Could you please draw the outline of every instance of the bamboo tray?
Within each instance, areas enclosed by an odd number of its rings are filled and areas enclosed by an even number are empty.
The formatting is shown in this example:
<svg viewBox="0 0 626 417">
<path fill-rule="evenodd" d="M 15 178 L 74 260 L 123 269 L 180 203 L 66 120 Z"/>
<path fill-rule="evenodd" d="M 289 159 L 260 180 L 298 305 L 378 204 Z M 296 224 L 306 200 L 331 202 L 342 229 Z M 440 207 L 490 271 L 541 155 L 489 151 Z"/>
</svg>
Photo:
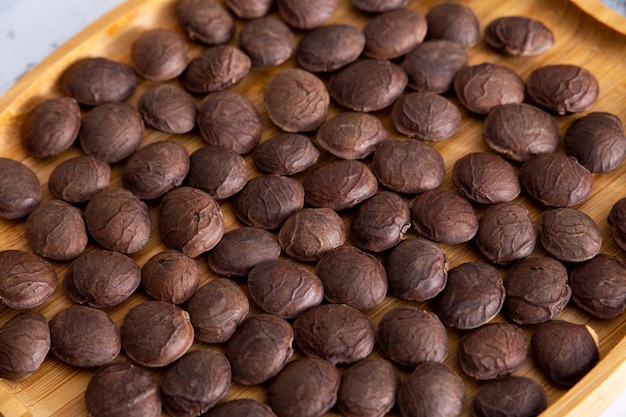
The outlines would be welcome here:
<svg viewBox="0 0 626 417">
<path fill-rule="evenodd" d="M 147 28 L 162 27 L 180 31 L 173 16 L 174 0 L 129 0 L 91 25 L 28 73 L 0 99 L 0 155 L 22 161 L 34 170 L 41 182 L 44 200 L 52 199 L 47 188 L 47 178 L 54 167 L 61 161 L 81 153 L 77 146 L 50 160 L 37 160 L 27 155 L 20 145 L 19 132 L 24 116 L 44 99 L 62 95 L 57 81 L 60 74 L 73 60 L 87 56 L 103 56 L 128 63 L 130 45 L 137 35 Z M 599 4 L 596 0 L 576 0 L 574 4 L 566 0 L 530 0 L 522 1 L 464 0 L 463 4 L 470 6 L 478 16 L 482 28 L 496 16 L 523 15 L 539 19 L 553 30 L 557 45 L 541 57 L 518 59 L 502 57 L 487 48 L 482 40 L 468 51 L 472 65 L 487 61 L 505 64 L 514 69 L 524 78 L 537 66 L 559 63 L 579 64 L 593 72 L 600 82 L 600 98 L 592 110 L 612 112 L 626 122 L 626 77 L 622 71 L 626 56 L 626 37 L 587 15 L 576 4 L 588 11 L 597 10 L 588 5 Z M 571 303 L 560 318 L 574 322 L 590 324 L 599 335 L 601 361 L 584 379 L 568 391 L 560 389 L 548 382 L 534 366 L 531 355 L 514 374 L 530 376 L 545 386 L 550 406 L 543 416 L 596 416 L 613 401 L 626 387 L 626 315 L 609 321 L 596 320 Z M 7 417 L 84 416 L 83 392 L 93 371 L 66 366 L 50 356 L 35 374 L 20 382 L 0 380 L 0 415 Z M 625 257 L 613 241 L 605 218 L 614 202 L 626 195 L 626 162 L 613 172 L 594 176 L 592 196 L 576 208 L 592 217 L 601 228 L 603 235 L 602 252 Z M 454 190 L 450 177 L 450 169 L 456 160 L 469 152 L 487 150 L 482 140 L 482 118 L 471 115 L 461 109 L 463 119 L 461 127 L 452 138 L 433 144 L 443 156 L 448 172 L 440 188 Z M 252 99 L 264 122 L 263 139 L 279 133 L 269 120 L 261 103 L 265 80 L 283 68 L 295 65 L 293 58 L 278 68 L 254 70 L 233 89 Z M 0 250 L 13 249 L 30 250 L 23 238 L 23 221 L 11 222 L 0 220 Z M 350 23 L 363 28 L 368 18 L 357 14 L 347 0 L 340 0 L 340 4 L 332 19 L 332 23 Z M 72 304 L 60 285 L 50 299 L 37 309 L 49 320 L 59 311 Z M 472 245 L 443 246 L 453 268 L 461 263 L 480 259 Z M 133 257 L 141 265 L 164 248 L 155 226 L 148 244 Z M 264 400 L 264 387 L 244 387 L 234 383 L 225 399 L 246 397 Z M 139 291 L 121 305 L 106 311 L 119 326 L 127 309 L 148 298 Z M 386 310 L 404 303 L 389 296 L 382 305 L 367 314 L 376 325 Z M 175 137 L 191 152 L 204 145 L 197 132 Z M 461 373 L 455 354 L 460 333 L 450 331 L 450 354 L 445 362 Z M 468 390 L 463 416 L 471 416 L 470 403 L 480 384 L 463 375 Z M 240 226 L 230 208 L 230 201 L 221 203 L 227 231 Z M 526 206 L 537 223 L 541 208 L 522 194 L 516 201 Z M 409 7 L 425 14 L 438 0 L 411 1 Z M 205 255 L 197 258 L 202 270 L 202 285 L 215 277 L 207 268 Z M 166 139 L 168 135 L 147 129 L 144 144 Z M 0 326 L 15 315 L 15 311 L 0 306 Z M 388 110 L 378 113 L 392 135 L 399 138 L 390 122 Z M 562 133 L 577 116 L 558 117 Z M 150 83 L 140 82 L 139 88 L 128 101 L 133 104 Z M 64 275 L 68 263 L 53 262 L 60 280 Z M 120 167 L 116 166 L 111 185 L 121 187 Z M 196 56 L 203 48 L 189 43 L 190 56 Z M 249 176 L 258 175 L 248 155 Z M 196 342 L 193 348 L 222 349 Z M 156 205 L 151 202 L 151 212 L 156 226 Z M 339 110 L 331 104 L 329 118 Z M 533 329 L 530 325 L 524 329 L 530 338 Z M 152 370 L 158 380 L 162 371 Z M 337 411 L 331 411 L 328 416 L 338 416 Z M 545 254 L 539 248 L 534 255 Z M 349 212 L 344 214 L 347 223 L 350 216 Z M 429 308 L 426 302 L 419 307 Z"/>
</svg>

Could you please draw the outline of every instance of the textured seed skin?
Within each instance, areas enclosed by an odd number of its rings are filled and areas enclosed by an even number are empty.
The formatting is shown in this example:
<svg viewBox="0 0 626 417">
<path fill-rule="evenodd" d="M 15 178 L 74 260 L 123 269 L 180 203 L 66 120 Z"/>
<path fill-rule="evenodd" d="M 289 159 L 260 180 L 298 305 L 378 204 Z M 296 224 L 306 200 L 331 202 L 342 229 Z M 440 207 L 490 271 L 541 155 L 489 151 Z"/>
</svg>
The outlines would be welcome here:
<svg viewBox="0 0 626 417">
<path fill-rule="evenodd" d="M 557 114 L 563 115 L 569 113 L 575 113 L 587 111 L 595 104 L 599 94 L 599 84 L 594 75 L 583 67 L 565 64 L 558 64 L 539 67 L 531 72 L 526 82 L 529 98 L 541 106 Z"/>
<path fill-rule="evenodd" d="M 570 274 L 570 285 L 572 289 L 572 298 L 579 307 L 591 314 L 602 319 L 611 319 L 619 316 L 623 313 L 626 302 L 626 291 L 624 291 L 626 280 L 626 265 L 621 259 L 611 255 L 599 254 L 592 259 L 575 267 Z"/>
<path fill-rule="evenodd" d="M 147 261 L 141 268 L 141 286 L 150 296 L 156 300 L 169 302 L 173 304 L 179 304 L 189 299 L 196 291 L 200 278 L 200 269 L 196 261 L 180 252 L 172 250 L 166 250 L 156 254 Z"/>
<path fill-rule="evenodd" d="M 391 116 L 393 124 L 399 132 L 409 137 L 425 141 L 438 141 L 446 139 L 450 137 L 456 132 L 460 125 L 461 116 L 459 110 L 452 102 L 445 98 L 436 94 L 427 92 L 416 92 L 407 94 L 400 98 L 396 103 L 393 108 Z"/>
<path fill-rule="evenodd" d="M 437 316 L 433 313 L 410 306 L 400 306 L 388 311 L 380 321 L 377 334 L 380 347 L 392 361 L 402 366 L 412 368 L 423 362 L 430 361 L 443 362 L 448 355 L 448 338 L 446 329 Z"/>
<path fill-rule="evenodd" d="M 89 106 L 95 106 L 112 102 L 120 102 L 126 99 L 135 91 L 137 84 L 137 78 L 131 67 L 125 64 L 101 57 L 81 59 L 73 63 L 62 72 L 61 79 L 61 86 L 65 94 L 75 99 L 78 103 Z"/>
<path fill-rule="evenodd" d="M 236 194 L 246 185 L 248 178 L 245 161 L 243 157 L 233 150 L 220 146 L 210 145 L 198 149 L 190 155 L 190 167 L 186 181 L 186 185 L 204 191 L 217 200 L 223 200 Z"/>
<path fill-rule="evenodd" d="M 84 395 L 86 410 L 94 417 L 124 416 L 129 417 L 157 417 L 161 415 L 162 404 L 160 390 L 158 384 L 149 372 L 126 361 L 115 361 L 102 367 L 95 372 L 88 384 Z"/>
<path fill-rule="evenodd" d="M 533 157 L 524 163 L 520 170 L 520 179 L 523 189 L 527 192 L 536 200 L 549 207 L 570 207 L 585 201 L 590 195 L 593 184 L 593 178 L 591 173 L 571 156 L 560 154 L 541 154 Z"/>
<path fill-rule="evenodd" d="M 536 330 L 531 338 L 531 347 L 536 363 L 549 380 L 562 387 L 571 387 L 599 362 L 599 354 L 597 345 L 586 326 L 560 320 L 555 320 L 543 324 Z"/>
<path fill-rule="evenodd" d="M 372 172 L 364 163 L 354 160 L 336 160 L 314 168 L 304 180 L 303 185 L 305 193 L 305 202 L 317 208 L 324 207 L 339 211 L 353 207 L 375 194 L 378 184 L 376 178 Z"/>
<path fill-rule="evenodd" d="M 441 292 L 447 283 L 447 273 L 449 266 L 447 258 L 443 250 L 433 242 L 422 238 L 409 238 L 404 240 L 390 251 L 386 256 L 384 265 L 387 273 L 389 294 L 404 300 L 421 302 L 433 298 Z"/>
<path fill-rule="evenodd" d="M 253 66 L 258 66 L 262 67 L 279 65 L 286 61 L 291 55 L 293 51 L 295 42 L 294 36 L 288 26 L 280 20 L 272 17 L 264 17 L 246 23 L 239 35 L 239 46 L 241 50 L 249 56 Z"/>
<path fill-rule="evenodd" d="M 209 45 L 215 45 L 228 42 L 233 37 L 235 30 L 235 24 L 234 20 L 223 5 L 215 0 L 182 0 L 177 3 L 176 8 L 176 17 L 180 26 L 191 40 L 197 41 Z"/>
<path fill-rule="evenodd" d="M 298 45 L 296 53 L 296 60 L 301 67 L 312 72 L 328 72 L 337 70 L 354 61 L 360 56 L 365 46 L 365 37 L 362 31 L 355 26 L 338 24 L 330 24 L 315 29 L 303 36 Z"/>
<path fill-rule="evenodd" d="M 35 173 L 28 167 L 22 163 L 8 158 L 0 158 L 0 217 L 10 220 L 19 219 L 28 215 L 38 205 L 41 200 L 41 190 L 39 181 Z"/>
<path fill-rule="evenodd" d="M 614 203 L 607 217 L 607 222 L 611 228 L 611 236 L 617 245 L 624 250 L 626 250 L 626 198 L 621 198 Z"/>
<path fill-rule="evenodd" d="M 236 84 L 244 77 L 248 74 L 251 66 L 250 58 L 239 49 L 233 46 L 226 45 L 224 46 L 217 46 L 207 49 L 198 56 L 192 59 L 186 69 L 181 76 L 180 81 L 184 89 L 191 93 L 198 94 L 204 94 L 223 90 Z"/>
<path fill-rule="evenodd" d="M 262 17 L 268 14 L 273 4 L 273 0 L 256 0 L 252 1 L 248 0 L 225 0 L 225 5 L 236 15 L 242 19 L 253 19 Z"/>
<path fill-rule="evenodd" d="M 147 242 L 151 232 L 152 221 L 146 204 L 128 190 L 117 188 L 109 188 L 95 194 L 89 202 L 85 210 L 85 219 L 88 231 L 92 237 L 106 249 L 127 254 L 137 253 Z"/>
<path fill-rule="evenodd" d="M 324 122 L 317 131 L 316 140 L 319 146 L 341 159 L 362 159 L 374 152 L 381 142 L 388 139 L 389 135 L 386 129 L 380 120 L 376 117 L 367 113 L 349 112 L 340 113 L 335 117 Z"/>
<path fill-rule="evenodd" d="M 472 410 L 477 417 L 493 417 L 501 415 L 503 409 L 510 413 L 517 416 L 527 416 L 538 415 L 547 408 L 547 397 L 544 388 L 537 382 L 527 377 L 517 376 L 511 376 L 491 381 L 483 386 L 477 393 L 472 401 Z"/>
<path fill-rule="evenodd" d="M 54 293 L 58 282 L 56 273 L 52 265 L 39 256 L 32 253 L 20 250 L 5 250 L 0 252 L 0 274 L 2 278 L 0 282 L 0 301 L 4 306 L 14 309 L 28 309 L 36 307 L 42 304 Z"/>
<path fill-rule="evenodd" d="M 437 362 L 424 362 L 416 367 L 412 373 L 402 381 L 398 393 L 397 403 L 402 417 L 422 415 L 445 417 L 454 417 L 460 415 L 465 399 L 465 389 L 462 379 L 447 365 Z"/>
<path fill-rule="evenodd" d="M 353 365 L 342 374 L 341 381 L 337 397 L 337 406 L 344 416 L 351 417 L 377 417 L 385 415 L 393 408 L 400 381 L 399 373 L 389 361 L 381 358 L 367 358 Z"/>
<path fill-rule="evenodd" d="M 50 348 L 50 332 L 48 324 L 44 316 L 35 312 L 25 312 L 15 316 L 0 328 L 0 355 L 3 359 L 0 364 L 0 378 L 15 381 L 23 380 L 37 371 L 45 359 Z"/>
<path fill-rule="evenodd" d="M 464 335 L 459 343 L 457 354 L 462 370 L 468 375 L 478 380 L 487 380 L 494 379 L 509 375 L 517 369 L 526 359 L 529 346 L 528 340 L 521 328 L 509 323 L 489 323 Z"/>
<path fill-rule="evenodd" d="M 58 154 L 69 148 L 78 136 L 81 120 L 80 108 L 77 101 L 70 97 L 60 97 L 46 100 L 37 105 L 29 114 L 24 122 L 21 134 L 21 141 L 29 154 L 38 158 L 47 158 Z"/>
<path fill-rule="evenodd" d="M 277 417 L 269 406 L 256 400 L 244 398 L 239 399 L 235 399 L 220 403 L 206 413 L 205 416 L 210 417 Z"/>
<path fill-rule="evenodd" d="M 538 237 L 537 230 L 528 210 L 523 206 L 515 202 L 507 202 L 490 206 L 484 213 L 480 220 L 475 242 L 480 252 L 491 262 L 497 265 L 506 265 L 517 260 L 528 257 L 536 248 Z"/>
<path fill-rule="evenodd" d="M 72 203 L 82 203 L 87 202 L 97 193 L 109 187 L 110 183 L 111 169 L 109 164 L 94 158 L 87 156 L 78 156 L 64 161 L 55 167 L 51 173 L 48 182 L 48 187 L 52 195 L 57 198 Z"/>
<path fill-rule="evenodd" d="M 145 124 L 158 130 L 167 133 L 182 134 L 191 131 L 195 126 L 198 113 L 198 107 L 193 97 L 182 88 L 168 84 L 159 84 L 143 92 L 138 101 L 137 108 L 140 113 Z"/>
<path fill-rule="evenodd" d="M 399 9 L 407 5 L 407 0 L 350 0 L 351 4 L 358 9 L 365 12 L 372 13 L 379 13 Z"/>
<path fill-rule="evenodd" d="M 503 282 L 506 292 L 504 310 L 507 317 L 517 324 L 534 324 L 556 319 L 566 306 L 571 296 L 572 291 L 568 283 L 568 272 L 564 265 L 552 258 L 544 257 L 530 257 L 513 264 L 505 274 Z"/>
<path fill-rule="evenodd" d="M 290 362 L 280 374 L 270 382 L 267 391 L 267 403 L 279 417 L 313 417 L 323 415 L 335 405 L 341 378 L 338 369 L 329 362 L 322 359 L 303 357 Z"/>
<path fill-rule="evenodd" d="M 225 356 L 218 352 L 205 349 L 186 353 L 166 372 L 161 381 L 162 397 L 164 408 L 171 416 L 186 417 L 192 417 L 200 415 L 212 407 L 225 396 L 231 382 L 231 367 Z"/>
<path fill-rule="evenodd" d="M 304 30 L 313 29 L 322 25 L 330 19 L 338 5 L 338 0 L 321 0 L 315 3 L 303 2 L 296 0 L 276 0 L 279 14 L 285 22 L 294 28 Z"/>
<path fill-rule="evenodd" d="M 188 61 L 186 44 L 182 36 L 175 32 L 164 29 L 152 29 L 142 32 L 133 42 L 131 46 L 131 59 L 132 65 L 136 72 L 142 77 L 152 81 L 164 81 L 174 79 L 183 72 L 187 65 Z"/>
<path fill-rule="evenodd" d="M 264 96 L 264 103 L 266 111 L 272 122 L 286 132 L 292 133 L 313 131 L 318 128 L 326 119 L 330 98 L 325 85 L 319 78 L 307 71 L 300 69 L 286 69 L 273 76 L 267 83 Z"/>
<path fill-rule="evenodd" d="M 405 56 L 402 66 L 408 77 L 408 87 L 419 92 L 431 92 L 437 94 L 445 93 L 452 89 L 454 77 L 459 70 L 468 65 L 468 56 L 463 46 L 457 42 L 442 39 L 426 41 L 418 45 Z"/>
<path fill-rule="evenodd" d="M 426 15 L 428 27 L 428 31 L 427 35 L 429 39 L 443 39 L 457 42 L 466 48 L 472 46 L 477 43 L 479 34 L 479 23 L 477 18 L 471 8 L 459 4 L 446 2 L 433 7 Z"/>
<path fill-rule="evenodd" d="M 451 269 L 448 273 L 448 281 L 446 286 L 435 301 L 436 311 L 440 319 L 445 325 L 459 329 L 474 329 L 486 323 L 496 316 L 502 307 L 505 296 L 505 290 L 498 269 L 489 264 L 478 262 L 468 262 Z"/>
<path fill-rule="evenodd" d="M 358 310 L 349 306 L 341 304 L 323 304 L 309 310 L 298 317 L 293 324 L 294 336 L 297 344 L 308 357 L 323 358 L 333 364 L 344 363 L 354 363 L 366 357 L 372 352 L 375 342 L 375 335 L 374 326 L 364 314 Z"/>
<path fill-rule="evenodd" d="M 301 172 L 315 164 L 320 156 L 320 152 L 310 139 L 306 136 L 298 134 L 280 134 L 267 139 L 256 146 L 252 154 L 253 159 L 257 168 L 266 173 L 290 176 Z"/>
<path fill-rule="evenodd" d="M 365 51 L 365 55 L 375 58 L 393 59 L 405 55 L 424 40 L 427 30 L 427 23 L 426 19 L 422 14 L 415 11 L 404 9 L 385 12 L 372 18 L 368 23 L 363 30 L 366 40 Z"/>
<path fill-rule="evenodd" d="M 552 31 L 541 22 L 534 19 L 522 16 L 507 16 L 493 19 L 485 29 L 485 39 L 486 43 L 496 50 L 507 56 L 520 57 L 528 57 L 541 55 L 549 50 L 553 47 L 555 41 Z"/>
<path fill-rule="evenodd" d="M 558 208 L 544 211 L 541 216 L 540 223 L 540 239 L 543 247 L 552 257 L 565 262 L 582 262 L 590 259 L 599 253 L 602 245 L 602 237 L 601 230 L 591 217 L 579 211 L 569 208 Z"/>
<path fill-rule="evenodd" d="M 96 308 L 110 308 L 120 304 L 133 294 L 141 282 L 141 269 L 135 260 L 121 253 L 105 250 L 87 252 L 75 259 L 69 266 L 64 278 L 63 285 L 69 297 L 76 303 Z"/>
<path fill-rule="evenodd" d="M 514 166 L 499 156 L 484 152 L 473 152 L 459 159 L 454 163 L 452 171 L 452 181 L 462 194 L 470 200 L 482 204 L 495 204 L 514 200 L 521 193 L 521 187 L 517 170 Z"/>
</svg>

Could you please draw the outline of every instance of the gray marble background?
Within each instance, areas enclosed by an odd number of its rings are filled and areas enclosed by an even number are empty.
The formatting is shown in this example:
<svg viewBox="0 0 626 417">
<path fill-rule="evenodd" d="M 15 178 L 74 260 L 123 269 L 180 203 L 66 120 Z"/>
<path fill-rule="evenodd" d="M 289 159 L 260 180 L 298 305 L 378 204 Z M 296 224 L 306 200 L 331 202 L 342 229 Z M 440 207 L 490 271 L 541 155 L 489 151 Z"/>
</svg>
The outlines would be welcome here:
<svg viewBox="0 0 626 417">
<path fill-rule="evenodd" d="M 21 76 L 86 26 L 122 2 L 124 0 L 0 0 L 0 95 L 7 91 Z M 602 413 L 600 417 L 626 417 L 626 391 L 606 410 Z M 626 0 L 600 0 L 604 3 L 626 17 Z"/>
</svg>

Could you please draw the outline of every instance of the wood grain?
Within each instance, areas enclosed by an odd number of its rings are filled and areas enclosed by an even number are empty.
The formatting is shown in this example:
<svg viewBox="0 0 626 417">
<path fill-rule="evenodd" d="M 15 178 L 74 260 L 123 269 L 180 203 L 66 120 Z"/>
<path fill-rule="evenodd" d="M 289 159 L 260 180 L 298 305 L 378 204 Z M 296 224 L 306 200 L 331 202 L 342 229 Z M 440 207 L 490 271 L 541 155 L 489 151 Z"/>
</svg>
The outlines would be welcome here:
<svg viewBox="0 0 626 417">
<path fill-rule="evenodd" d="M 22 161 L 34 170 L 41 182 L 45 201 L 52 198 L 47 188 L 47 178 L 54 167 L 61 161 L 81 153 L 77 147 L 47 160 L 38 160 L 27 155 L 20 143 L 20 128 L 26 114 L 44 99 L 62 95 L 57 82 L 63 69 L 76 59 L 88 56 L 104 56 L 129 63 L 129 49 L 134 38 L 146 28 L 162 27 L 180 31 L 173 16 L 174 0 L 129 0 L 87 28 L 27 74 L 0 99 L 0 155 Z M 471 65 L 487 61 L 508 65 L 525 78 L 533 68 L 548 64 L 567 63 L 584 66 L 596 75 L 600 84 L 600 98 L 592 110 L 612 112 L 626 121 L 626 84 L 623 74 L 623 63 L 626 59 L 626 37 L 600 23 L 567 0 L 528 0 L 524 1 L 464 0 L 476 13 L 483 27 L 494 18 L 509 15 L 522 15 L 539 19 L 554 31 L 556 47 L 540 57 L 517 59 L 500 56 L 486 47 L 482 39 L 468 51 Z M 592 318 L 571 304 L 559 318 L 592 326 L 599 335 L 601 363 L 571 390 L 565 391 L 549 383 L 534 366 L 531 355 L 516 373 L 534 378 L 545 387 L 550 402 L 545 416 L 597 416 L 626 386 L 626 316 L 606 321 Z M 21 382 L 0 381 L 0 412 L 6 416 L 27 415 L 22 408 L 11 408 L 15 397 L 33 417 L 86 416 L 82 395 L 93 370 L 82 370 L 64 365 L 51 356 L 36 373 Z M 624 253 L 613 243 L 606 217 L 613 203 L 626 195 L 626 162 L 613 172 L 594 176 L 594 185 L 591 197 L 576 208 L 592 217 L 601 228 L 603 236 L 602 252 L 624 257 Z M 482 118 L 461 110 L 463 119 L 460 129 L 450 139 L 432 144 L 444 157 L 447 174 L 440 188 L 454 190 L 450 177 L 450 170 L 455 161 L 469 152 L 488 150 L 482 139 Z M 256 68 L 233 89 L 244 94 L 253 101 L 263 120 L 263 141 L 279 132 L 267 117 L 262 104 L 262 94 L 266 80 L 281 69 L 295 66 L 293 58 L 277 68 Z M 0 221 L 0 249 L 29 249 L 23 237 L 24 222 Z M 143 145 L 165 139 L 179 140 L 191 152 L 205 145 L 197 132 L 173 137 L 147 128 Z M 146 247 L 132 257 L 141 265 L 164 248 L 156 228 L 157 202 L 149 202 L 154 222 L 152 235 Z M 468 261 L 481 260 L 471 244 L 463 245 L 442 245 L 452 267 Z M 356 13 L 347 0 L 341 0 L 332 23 L 349 23 L 362 28 L 369 18 Z M 48 319 L 72 303 L 59 286 L 51 298 L 37 310 Z M 128 309 L 147 298 L 143 292 L 139 291 L 122 305 L 106 310 L 119 326 Z M 247 397 L 264 400 L 264 387 L 249 387 L 233 384 L 225 399 Z M 389 296 L 379 307 L 367 313 L 375 325 L 390 308 L 405 303 Z M 462 333 L 450 330 L 450 351 L 446 363 L 460 373 L 455 348 Z M 471 401 L 480 384 L 463 375 L 468 392 L 463 416 L 470 416 Z M 221 203 L 228 231 L 241 225 L 231 211 L 229 200 Z M 536 223 L 543 208 L 523 195 L 516 200 L 528 208 Z M 413 0 L 408 7 L 425 14 L 438 0 Z M 203 284 L 215 277 L 207 268 L 205 255 L 196 258 L 201 267 Z M 400 138 L 390 122 L 388 109 L 377 113 L 394 138 Z M 0 326 L 17 313 L 0 306 Z M 576 116 L 569 115 L 557 119 L 563 133 Z M 129 103 L 135 104 L 139 96 L 151 83 L 142 81 Z M 61 281 L 68 263 L 52 262 Z M 120 165 L 114 167 L 112 186 L 120 187 Z M 190 56 L 196 56 L 204 47 L 189 43 Z M 259 175 L 248 155 L 247 160 L 250 177 Z M 223 349 L 197 342 L 192 349 Z M 329 118 L 341 110 L 332 104 Z M 533 326 L 523 327 L 528 337 L 533 333 Z M 341 213 L 348 225 L 351 212 Z M 162 370 L 152 370 L 156 378 L 160 378 Z M 429 303 L 413 305 L 429 309 Z M 534 255 L 545 255 L 539 248 Z M 460 105 L 454 97 L 448 96 L 455 104 Z M 476 207 L 479 216 L 484 208 Z M 339 415 L 333 411 L 328 416 Z"/>
</svg>

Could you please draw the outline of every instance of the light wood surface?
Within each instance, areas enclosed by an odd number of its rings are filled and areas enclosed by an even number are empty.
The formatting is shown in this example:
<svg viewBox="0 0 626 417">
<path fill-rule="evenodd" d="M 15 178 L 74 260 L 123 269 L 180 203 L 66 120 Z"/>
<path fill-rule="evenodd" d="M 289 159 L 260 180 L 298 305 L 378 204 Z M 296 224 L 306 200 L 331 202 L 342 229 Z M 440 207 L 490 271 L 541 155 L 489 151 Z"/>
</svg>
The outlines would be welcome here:
<svg viewBox="0 0 626 417">
<path fill-rule="evenodd" d="M 81 153 L 77 147 L 49 160 L 38 160 L 27 155 L 20 144 L 19 131 L 25 115 L 44 99 L 62 95 L 57 81 L 63 69 L 76 59 L 87 56 L 104 56 L 129 63 L 129 48 L 135 37 L 145 29 L 157 27 L 171 28 L 180 31 L 173 16 L 174 0 L 130 0 L 102 18 L 55 52 L 26 75 L 0 99 L 0 155 L 22 161 L 34 170 L 41 182 L 45 201 L 51 199 L 47 186 L 47 179 L 52 169 L 61 161 Z M 612 112 L 626 121 L 626 85 L 623 67 L 626 60 L 626 37 L 593 19 L 567 0 L 500 0 L 467 0 L 461 2 L 471 7 L 478 16 L 482 28 L 494 18 L 507 15 L 524 15 L 542 20 L 555 34 L 556 46 L 541 57 L 519 59 L 503 57 L 488 49 L 481 38 L 478 44 L 468 50 L 471 65 L 489 61 L 508 65 L 525 78 L 531 70 L 542 65 L 561 63 L 579 64 L 593 72 L 600 82 L 600 98 L 592 110 Z M 606 321 L 594 319 L 571 303 L 560 318 L 592 326 L 599 336 L 601 363 L 570 391 L 560 389 L 548 382 L 534 366 L 531 354 L 515 374 L 531 376 L 545 386 L 550 404 L 545 416 L 597 416 L 626 386 L 626 316 Z M 93 370 L 83 370 L 67 366 L 50 356 L 35 374 L 20 382 L 0 381 L 0 412 L 6 416 L 86 416 L 82 395 Z M 595 175 L 592 197 L 575 208 L 593 217 L 603 232 L 602 252 L 625 257 L 613 241 L 606 220 L 610 207 L 620 198 L 626 196 L 626 162 L 611 173 Z M 462 126 L 452 138 L 431 145 L 443 154 L 447 172 L 441 189 L 454 190 L 450 177 L 450 170 L 455 161 L 469 152 L 487 150 L 482 138 L 482 118 L 462 111 Z M 262 95 L 266 79 L 281 69 L 295 65 L 293 58 L 278 68 L 254 70 L 233 89 L 244 94 L 253 101 L 264 120 L 263 140 L 279 132 L 268 119 L 262 104 Z M 0 249 L 29 249 L 23 237 L 23 222 L 0 221 Z M 156 229 L 157 203 L 149 202 L 154 222 L 153 233 L 146 247 L 133 256 L 141 266 L 154 254 L 164 249 Z M 442 245 L 453 268 L 461 263 L 481 259 L 471 244 L 463 245 Z M 173 137 L 147 128 L 144 144 L 169 138 L 181 141 L 191 152 L 204 145 L 197 132 Z M 363 28 L 369 17 L 357 14 L 347 0 L 341 0 L 332 23 L 350 23 Z M 50 299 L 37 310 L 49 320 L 60 310 L 72 304 L 60 285 Z M 125 311 L 148 297 L 139 291 L 120 306 L 106 310 L 116 323 L 121 324 Z M 244 387 L 234 383 L 225 398 L 249 397 L 264 400 L 264 387 Z M 395 305 L 407 304 L 389 296 L 382 305 L 367 313 L 376 326 L 384 313 Z M 456 345 L 462 333 L 450 330 L 450 353 L 446 362 L 460 373 L 456 355 Z M 471 400 L 480 385 L 463 374 L 468 396 L 462 416 L 469 416 Z M 536 223 L 543 208 L 523 194 L 516 200 L 528 207 Z M 229 201 L 224 201 L 222 207 L 228 231 L 240 225 L 232 213 Z M 422 0 L 409 2 L 410 9 L 426 13 L 438 0 Z M 196 258 L 201 267 L 203 284 L 215 277 L 207 268 L 205 255 Z M 393 136 L 399 138 L 389 120 L 389 110 L 377 112 Z M 15 315 L 15 311 L 0 306 L 0 326 Z M 140 81 L 140 87 L 128 101 L 134 105 L 138 97 L 151 83 Z M 578 115 L 557 118 L 563 132 Z M 68 263 L 53 262 L 59 278 L 63 278 Z M 112 186 L 120 186 L 120 166 L 115 166 Z M 189 43 L 190 56 L 196 56 L 204 47 Z M 258 175 L 249 155 L 247 159 L 250 177 Z M 192 349 L 223 349 L 197 342 Z M 533 333 L 533 326 L 523 327 L 528 337 Z M 329 118 L 340 110 L 332 105 Z M 160 377 L 162 370 L 152 370 L 156 378 Z M 350 211 L 342 214 L 349 223 Z M 429 303 L 421 303 L 419 307 L 430 308 Z M 545 254 L 538 248 L 534 256 Z M 475 207 L 480 216 L 483 208 Z M 585 1 L 577 0 L 582 8 Z"/>
</svg>

